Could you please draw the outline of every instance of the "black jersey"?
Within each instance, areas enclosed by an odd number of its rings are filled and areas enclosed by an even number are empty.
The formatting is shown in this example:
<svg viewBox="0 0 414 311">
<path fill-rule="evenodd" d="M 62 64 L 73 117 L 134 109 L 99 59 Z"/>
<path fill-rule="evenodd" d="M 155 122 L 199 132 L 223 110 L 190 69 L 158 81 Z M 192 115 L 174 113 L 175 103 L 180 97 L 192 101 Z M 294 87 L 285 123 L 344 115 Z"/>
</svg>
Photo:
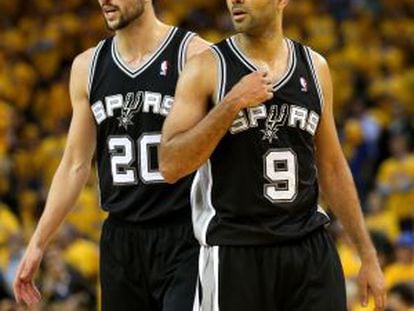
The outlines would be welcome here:
<svg viewBox="0 0 414 311">
<path fill-rule="evenodd" d="M 205 165 L 199 169 L 193 183 L 192 192 L 193 220 L 196 235 L 201 244 L 210 245 L 249 245 L 277 243 L 299 238 L 327 223 L 329 219 L 318 207 L 318 191 L 317 170 L 315 166 L 315 154 L 314 137 L 321 116 L 323 101 L 322 93 L 310 55 L 310 49 L 290 40 L 286 39 L 290 52 L 288 68 L 283 77 L 273 85 L 274 98 L 256 107 L 242 110 Z M 242 77 L 259 69 L 242 53 L 233 36 L 213 46 L 211 51 L 217 56 L 219 73 L 216 101 L 218 103 Z"/>
<path fill-rule="evenodd" d="M 127 221 L 143 223 L 184 215 L 190 219 L 190 207 L 189 199 L 192 176 L 185 178 L 173 185 L 166 184 L 158 169 L 157 151 L 160 141 L 162 125 L 173 104 L 176 84 L 185 59 L 188 43 L 194 34 L 175 27 L 173 27 L 155 53 L 143 64 L 134 70 L 122 61 L 117 49 L 116 37 L 106 39 L 96 47 L 90 71 L 89 88 L 89 96 L 91 107 L 97 126 L 97 142 L 96 157 L 102 208 L 114 216 Z M 138 45 L 146 42 L 137 42 Z"/>
</svg>

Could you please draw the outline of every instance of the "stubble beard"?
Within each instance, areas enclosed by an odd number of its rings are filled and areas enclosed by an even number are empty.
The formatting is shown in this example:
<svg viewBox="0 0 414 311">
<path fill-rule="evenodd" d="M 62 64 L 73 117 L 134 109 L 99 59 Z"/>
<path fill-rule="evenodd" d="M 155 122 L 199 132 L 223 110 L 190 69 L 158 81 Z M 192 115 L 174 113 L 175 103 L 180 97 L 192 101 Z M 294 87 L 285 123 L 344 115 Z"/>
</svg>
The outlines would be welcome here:
<svg viewBox="0 0 414 311">
<path fill-rule="evenodd" d="M 126 15 L 121 13 L 119 18 L 115 21 L 109 22 L 106 18 L 105 20 L 106 26 L 108 30 L 113 31 L 117 31 L 122 29 L 128 26 L 134 21 L 140 17 L 143 13 L 143 8 L 137 8 L 136 11 L 135 11 L 127 16 Z"/>
</svg>

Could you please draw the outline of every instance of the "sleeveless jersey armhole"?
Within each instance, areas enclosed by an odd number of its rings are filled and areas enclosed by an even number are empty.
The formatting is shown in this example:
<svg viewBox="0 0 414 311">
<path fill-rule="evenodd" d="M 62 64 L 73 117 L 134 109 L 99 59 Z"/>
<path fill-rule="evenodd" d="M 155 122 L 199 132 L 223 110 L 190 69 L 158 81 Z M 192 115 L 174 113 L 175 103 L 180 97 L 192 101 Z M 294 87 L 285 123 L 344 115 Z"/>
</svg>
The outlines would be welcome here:
<svg viewBox="0 0 414 311">
<path fill-rule="evenodd" d="M 217 82 L 216 91 L 213 98 L 215 102 L 215 104 L 217 104 L 224 98 L 226 87 L 226 65 L 224 57 L 220 50 L 215 46 L 211 46 L 211 50 L 216 58 L 218 67 L 217 68 Z"/>
<path fill-rule="evenodd" d="M 196 34 L 192 32 L 188 32 L 183 39 L 179 47 L 178 56 L 178 63 L 177 61 L 178 67 L 178 72 L 180 75 L 182 71 L 187 60 L 187 56 L 189 44 L 191 41 L 196 35 Z"/>
<path fill-rule="evenodd" d="M 87 94 L 88 98 L 90 98 L 93 82 L 96 66 L 100 51 L 105 42 L 105 40 L 101 40 L 95 48 L 93 54 L 92 60 L 90 64 L 88 78 L 88 83 Z"/>
<path fill-rule="evenodd" d="M 321 112 L 323 112 L 324 106 L 324 98 L 322 89 L 318 75 L 315 67 L 314 64 L 311 53 L 312 52 L 311 48 L 308 47 L 304 47 L 306 57 L 310 68 L 312 73 L 312 75 L 317 91 L 320 104 Z"/>
</svg>

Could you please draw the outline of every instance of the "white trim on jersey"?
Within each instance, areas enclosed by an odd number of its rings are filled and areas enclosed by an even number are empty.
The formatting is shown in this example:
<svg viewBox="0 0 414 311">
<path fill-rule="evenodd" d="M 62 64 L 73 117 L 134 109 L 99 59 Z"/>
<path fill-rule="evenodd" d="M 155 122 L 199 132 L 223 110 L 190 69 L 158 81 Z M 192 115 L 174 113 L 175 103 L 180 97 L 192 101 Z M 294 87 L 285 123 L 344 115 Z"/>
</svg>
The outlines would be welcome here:
<svg viewBox="0 0 414 311">
<path fill-rule="evenodd" d="M 311 52 L 312 51 L 309 47 L 305 46 L 304 46 L 306 57 L 309 65 L 311 69 L 314 82 L 317 89 L 317 91 L 320 102 L 321 111 L 323 111 L 324 103 L 324 98 L 320 82 L 312 59 Z"/>
<path fill-rule="evenodd" d="M 201 245 L 207 245 L 206 238 L 208 227 L 211 221 L 216 214 L 216 211 L 213 206 L 211 196 L 213 181 L 211 170 L 211 164 L 209 159 L 203 166 L 199 168 L 194 178 L 191 189 L 191 198 L 192 218 L 195 235 Z"/>
<path fill-rule="evenodd" d="M 103 210 L 108 211 L 102 205 L 102 194 L 101 190 L 100 181 L 98 165 L 98 161 L 96 159 L 95 162 L 95 172 L 97 180 L 97 190 L 98 200 L 98 204 Z"/>
<path fill-rule="evenodd" d="M 167 35 L 161 44 L 155 52 L 143 63 L 135 69 L 130 68 L 123 60 L 119 53 L 117 48 L 116 37 L 113 38 L 111 49 L 111 53 L 114 61 L 117 66 L 126 74 L 131 78 L 135 78 L 147 69 L 160 55 L 166 48 L 172 40 L 178 29 L 177 27 L 171 27 Z"/>
<path fill-rule="evenodd" d="M 181 74 L 187 59 L 187 53 L 189 44 L 192 38 L 193 38 L 197 35 L 196 34 L 192 32 L 188 32 L 183 39 L 179 47 L 178 58 L 178 70 L 179 74 Z"/>
<path fill-rule="evenodd" d="M 275 92 L 285 85 L 289 81 L 293 74 L 296 68 L 297 61 L 297 57 L 295 49 L 294 44 L 290 39 L 286 38 L 286 41 L 288 45 L 289 51 L 289 61 L 288 68 L 282 77 L 277 81 L 273 85 L 272 90 Z M 253 71 L 257 71 L 260 69 L 254 63 L 250 61 L 248 57 L 237 44 L 235 40 L 235 35 L 225 40 L 232 51 L 236 56 L 249 70 Z"/>
<path fill-rule="evenodd" d="M 331 221 L 330 217 L 329 216 L 323 208 L 319 205 L 317 207 L 317 212 L 323 215 L 330 221 Z"/>
<path fill-rule="evenodd" d="M 96 68 L 96 66 L 100 51 L 102 47 L 105 42 L 105 40 L 101 40 L 97 45 L 94 50 L 92 60 L 89 68 L 88 75 L 88 80 L 87 95 L 89 99 L 90 97 L 90 93 L 92 88 L 93 80 Z"/>
<path fill-rule="evenodd" d="M 223 55 L 219 49 L 215 46 L 211 46 L 211 50 L 215 56 L 217 60 L 218 67 L 217 76 L 218 74 L 217 82 L 215 98 L 216 100 L 216 104 L 220 103 L 224 97 L 226 88 L 227 70 L 225 59 Z"/>
</svg>

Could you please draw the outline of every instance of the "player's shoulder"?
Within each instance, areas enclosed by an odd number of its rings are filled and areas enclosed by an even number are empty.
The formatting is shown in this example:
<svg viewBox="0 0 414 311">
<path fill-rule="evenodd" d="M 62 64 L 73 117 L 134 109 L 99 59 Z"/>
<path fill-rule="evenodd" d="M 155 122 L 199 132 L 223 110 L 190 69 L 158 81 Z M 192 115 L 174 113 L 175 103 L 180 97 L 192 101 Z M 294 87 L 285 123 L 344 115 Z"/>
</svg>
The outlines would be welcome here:
<svg viewBox="0 0 414 311">
<path fill-rule="evenodd" d="M 72 64 L 72 72 L 88 72 L 95 52 L 95 47 L 86 50 L 82 52 L 75 56 L 75 57 Z"/>
<path fill-rule="evenodd" d="M 181 81 L 185 81 L 187 86 L 191 85 L 192 87 L 196 87 L 198 92 L 208 94 L 213 94 L 215 89 L 217 78 L 217 72 L 218 72 L 216 60 L 211 48 L 209 48 L 191 58 L 190 58 L 184 67 L 183 71 L 181 74 Z"/>
<path fill-rule="evenodd" d="M 188 46 L 187 57 L 187 59 L 190 59 L 195 56 L 202 53 L 211 47 L 211 43 L 206 40 L 202 38 L 197 34 L 195 34 L 191 39 Z"/>
<path fill-rule="evenodd" d="M 216 65 L 216 58 L 213 50 L 211 46 L 208 46 L 207 48 L 200 52 L 194 55 L 188 61 L 185 67 L 185 68 L 188 67 L 199 72 L 202 72 L 207 73 L 214 69 Z"/>
<path fill-rule="evenodd" d="M 318 71 L 324 71 L 329 70 L 329 67 L 327 59 L 320 53 L 309 47 L 306 47 L 308 50 L 312 59 L 312 61 L 315 67 Z"/>
<path fill-rule="evenodd" d="M 73 91 L 79 91 L 83 93 L 85 92 L 88 93 L 88 88 L 90 76 L 90 68 L 91 68 L 96 49 L 96 47 L 92 47 L 82 52 L 75 56 L 72 63 L 70 84 Z"/>
<path fill-rule="evenodd" d="M 93 62 L 96 62 L 97 57 L 100 51 L 108 40 L 104 39 L 95 46 L 87 49 L 75 56 L 73 60 L 72 65 L 71 71 L 72 75 L 76 75 L 82 82 L 82 78 L 88 79 Z"/>
</svg>

